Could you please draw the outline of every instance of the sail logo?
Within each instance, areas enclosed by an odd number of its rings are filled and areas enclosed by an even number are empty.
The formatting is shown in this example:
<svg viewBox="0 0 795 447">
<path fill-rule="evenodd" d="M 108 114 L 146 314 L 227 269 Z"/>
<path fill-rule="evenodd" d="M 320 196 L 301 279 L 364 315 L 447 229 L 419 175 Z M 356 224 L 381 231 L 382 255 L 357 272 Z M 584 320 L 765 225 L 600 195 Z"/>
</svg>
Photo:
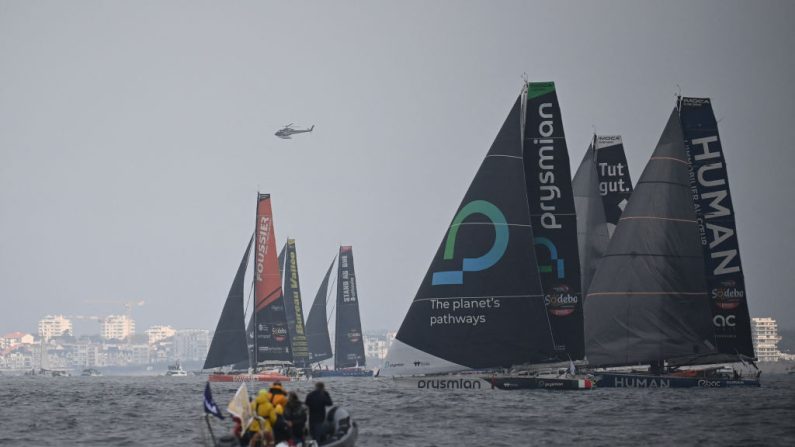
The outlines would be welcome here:
<svg viewBox="0 0 795 447">
<path fill-rule="evenodd" d="M 558 250 L 555 244 L 550 239 L 543 237 L 535 237 L 534 242 L 536 246 L 541 246 L 547 249 L 549 256 L 550 264 L 544 265 L 539 264 L 538 268 L 541 273 L 552 274 L 554 269 L 557 279 L 561 279 L 565 278 L 565 264 L 564 259 L 559 258 Z"/>
<path fill-rule="evenodd" d="M 627 184 L 625 180 L 626 176 L 625 165 L 621 162 L 612 165 L 606 162 L 600 162 L 598 163 L 599 184 L 599 191 L 601 196 L 605 196 L 611 192 L 621 192 L 619 193 L 631 192 L 631 188 Z"/>
<path fill-rule="evenodd" d="M 542 226 L 547 229 L 560 229 L 562 225 L 557 222 L 557 218 L 554 213 L 557 209 L 556 201 L 561 199 L 561 189 L 556 185 L 554 156 L 555 150 L 553 137 L 554 131 L 553 120 L 554 116 L 552 112 L 545 112 L 545 109 L 552 108 L 552 103 L 541 103 L 538 108 L 538 114 L 541 120 L 537 130 L 542 138 L 532 140 L 534 145 L 541 145 L 538 149 L 538 157 L 539 205 L 542 212 L 540 219 Z"/>
<path fill-rule="evenodd" d="M 262 282 L 262 274 L 264 270 L 264 260 L 267 253 L 271 230 L 271 222 L 269 216 L 261 216 L 258 231 L 256 261 L 256 278 L 257 282 Z"/>
<path fill-rule="evenodd" d="M 353 343 L 357 343 L 361 338 L 361 334 L 358 330 L 354 329 L 352 329 L 346 334 L 349 341 L 349 342 Z"/>
<path fill-rule="evenodd" d="M 575 312 L 577 305 L 579 301 L 579 297 L 575 294 L 570 293 L 570 289 L 566 284 L 562 284 L 552 288 L 551 293 L 546 294 L 544 297 L 545 304 L 548 309 L 550 314 L 561 317 L 570 315 Z"/>
<path fill-rule="evenodd" d="M 492 247 L 482 256 L 475 258 L 463 257 L 461 270 L 434 272 L 432 276 L 432 285 L 461 285 L 464 281 L 464 272 L 474 272 L 486 270 L 495 265 L 503 256 L 508 246 L 509 234 L 506 218 L 500 209 L 490 202 L 482 200 L 475 200 L 463 206 L 454 218 L 446 237 L 445 248 L 443 255 L 443 260 L 453 260 L 455 253 L 456 238 L 460 227 L 468 217 L 474 214 L 484 215 L 490 220 L 495 232 L 495 238 Z"/>
<path fill-rule="evenodd" d="M 711 295 L 715 305 L 721 309 L 728 310 L 734 309 L 740 305 L 745 296 L 744 290 L 737 288 L 734 279 L 721 282 L 720 286 L 711 290 Z"/>
<path fill-rule="evenodd" d="M 287 337 L 287 329 L 283 327 L 273 326 L 272 329 L 272 334 L 274 338 L 277 342 L 282 342 L 286 341 Z"/>
<path fill-rule="evenodd" d="M 718 264 L 712 269 L 715 276 L 728 274 L 739 273 L 741 269 L 738 254 L 736 237 L 733 223 L 732 208 L 726 177 L 726 170 L 722 160 L 721 146 L 717 134 L 705 137 L 692 139 L 688 146 L 689 154 L 692 158 L 691 189 L 700 199 L 702 203 L 696 203 L 698 215 L 703 216 L 703 220 L 700 224 L 702 232 L 706 233 L 709 257 Z M 722 224 L 727 221 L 732 223 L 726 227 Z"/>
</svg>

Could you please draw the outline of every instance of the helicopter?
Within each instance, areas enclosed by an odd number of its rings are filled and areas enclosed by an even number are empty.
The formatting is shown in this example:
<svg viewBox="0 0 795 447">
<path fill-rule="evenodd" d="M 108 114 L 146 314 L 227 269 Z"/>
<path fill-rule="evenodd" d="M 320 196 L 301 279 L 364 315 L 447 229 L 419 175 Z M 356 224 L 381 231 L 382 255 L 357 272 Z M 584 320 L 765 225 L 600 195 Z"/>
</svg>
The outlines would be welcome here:
<svg viewBox="0 0 795 447">
<path fill-rule="evenodd" d="M 293 129 L 291 126 L 295 123 L 291 123 L 286 125 L 281 129 L 276 132 L 275 135 L 276 136 L 283 139 L 291 139 L 291 135 L 295 134 L 312 132 L 314 128 L 314 125 L 307 129 Z"/>
</svg>

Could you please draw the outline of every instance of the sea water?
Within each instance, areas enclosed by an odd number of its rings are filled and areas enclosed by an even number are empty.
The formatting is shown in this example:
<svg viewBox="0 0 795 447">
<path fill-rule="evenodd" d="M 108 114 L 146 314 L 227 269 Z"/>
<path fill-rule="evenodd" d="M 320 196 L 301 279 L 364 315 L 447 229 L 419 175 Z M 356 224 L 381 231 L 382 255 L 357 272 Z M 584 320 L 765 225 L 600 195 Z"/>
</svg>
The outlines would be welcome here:
<svg viewBox="0 0 795 447">
<path fill-rule="evenodd" d="M 360 427 L 358 446 L 466 446 L 595 445 L 616 446 L 691 445 L 708 446 L 795 445 L 795 375 L 763 376 L 762 388 L 702 389 L 600 389 L 585 391 L 420 390 L 409 388 L 388 379 L 358 378 L 325 379 L 326 386 L 334 402 L 347 408 Z M 89 445 L 148 446 L 202 445 L 203 395 L 206 377 L 0 377 L 0 445 L 53 446 Z M 224 409 L 239 384 L 211 384 L 216 402 Z M 314 385 L 305 381 L 285 384 L 303 397 Z M 231 420 L 212 422 L 216 435 L 229 433 Z"/>
</svg>

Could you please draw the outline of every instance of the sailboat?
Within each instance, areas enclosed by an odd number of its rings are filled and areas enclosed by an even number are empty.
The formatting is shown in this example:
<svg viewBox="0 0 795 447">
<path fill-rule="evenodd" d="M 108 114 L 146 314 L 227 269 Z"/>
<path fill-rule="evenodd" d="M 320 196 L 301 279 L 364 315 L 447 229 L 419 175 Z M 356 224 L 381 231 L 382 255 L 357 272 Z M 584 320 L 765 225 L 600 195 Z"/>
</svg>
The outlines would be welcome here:
<svg viewBox="0 0 795 447">
<path fill-rule="evenodd" d="M 418 389 L 478 389 L 489 386 L 503 388 L 590 388 L 590 380 L 554 375 L 538 375 L 530 370 L 540 365 L 546 367 L 583 358 L 582 309 L 576 239 L 576 225 L 566 150 L 554 82 L 525 84 L 468 189 L 414 298 L 378 375 L 414 384 Z M 494 372 L 521 366 L 526 374 L 484 376 L 483 372 Z"/>
<path fill-rule="evenodd" d="M 750 333 L 750 323 L 723 154 L 710 100 L 697 98 L 679 98 L 652 156 L 641 176 L 589 287 L 586 302 L 586 350 L 588 362 L 595 370 L 598 387 L 704 387 L 759 386 L 758 377 L 743 378 L 736 369 L 725 369 L 719 363 L 754 362 Z M 618 370 L 614 367 L 630 367 L 629 371 Z"/>
<path fill-rule="evenodd" d="M 366 361 L 359 309 L 359 301 L 353 256 L 352 246 L 341 246 L 337 260 L 337 284 L 334 365 L 334 370 L 312 369 L 312 377 L 369 377 L 373 376 L 373 371 L 366 368 Z"/>
<path fill-rule="evenodd" d="M 577 217 L 577 235 L 580 259 L 581 283 L 583 293 L 588 290 L 599 261 L 606 251 L 608 243 L 614 232 L 615 228 L 632 192 L 632 184 L 621 135 L 598 135 L 594 134 L 584 157 L 572 181 L 572 186 Z"/>
<path fill-rule="evenodd" d="M 249 241 L 233 281 L 212 340 L 203 369 L 237 367 L 227 372 L 217 371 L 210 374 L 209 382 L 259 381 L 263 382 L 288 381 L 289 377 L 273 369 L 261 371 L 260 367 L 276 364 L 281 365 L 292 361 L 292 354 L 276 250 L 270 194 L 258 194 L 255 233 Z M 254 302 L 250 326 L 253 349 L 249 349 L 249 339 L 245 324 L 245 304 L 244 293 L 245 277 L 252 245 L 254 249 L 254 273 L 253 288 Z"/>
</svg>

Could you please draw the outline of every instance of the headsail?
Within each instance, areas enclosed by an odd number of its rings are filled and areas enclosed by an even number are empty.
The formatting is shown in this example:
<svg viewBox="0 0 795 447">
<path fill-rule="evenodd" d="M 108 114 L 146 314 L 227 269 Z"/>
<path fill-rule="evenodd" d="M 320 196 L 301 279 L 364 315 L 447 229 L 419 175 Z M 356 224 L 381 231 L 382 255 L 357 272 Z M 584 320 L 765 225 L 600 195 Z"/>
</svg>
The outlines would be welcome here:
<svg viewBox="0 0 795 447">
<path fill-rule="evenodd" d="M 309 353 L 310 362 L 314 363 L 329 359 L 333 356 L 331 346 L 328 328 L 328 320 L 326 311 L 329 279 L 334 265 L 334 260 L 332 260 L 315 297 L 307 318 L 305 329 Z"/>
<path fill-rule="evenodd" d="M 578 242 L 580 261 L 582 292 L 586 295 L 599 261 L 606 251 L 610 237 L 603 199 L 600 193 L 594 141 L 590 145 L 573 179 L 572 184 L 575 206 L 577 217 Z"/>
<path fill-rule="evenodd" d="M 339 251 L 337 289 L 335 337 L 335 369 L 346 368 L 365 365 L 365 357 L 363 337 L 361 326 L 358 298 L 358 293 L 351 246 L 341 246 Z"/>
<path fill-rule="evenodd" d="M 270 194 L 258 194 L 255 246 L 254 292 L 255 300 L 255 350 L 258 363 L 268 361 L 281 361 L 288 362 L 292 361 L 289 333 L 287 325 L 280 275 L 279 275 Z"/>
<path fill-rule="evenodd" d="M 532 253 L 533 234 L 528 211 L 521 138 L 525 91 L 516 100 L 462 201 L 436 253 L 391 347 L 381 374 L 392 376 L 460 371 L 472 368 L 509 367 L 517 364 L 532 363 L 549 359 L 553 349 L 535 257 Z"/>
<path fill-rule="evenodd" d="M 588 361 L 593 366 L 644 364 L 701 356 L 715 351 L 709 304 L 704 283 L 704 267 L 695 214 L 689 188 L 687 156 L 677 112 L 674 110 L 622 216 L 591 284 L 585 303 L 585 338 Z"/>
<path fill-rule="evenodd" d="M 587 296 L 587 292 L 599 261 L 606 251 L 609 240 L 628 201 L 632 191 L 632 186 L 621 136 L 617 135 L 605 136 L 594 135 L 590 145 L 572 181 L 577 221 L 582 291 L 583 296 Z"/>
<path fill-rule="evenodd" d="M 293 358 L 293 363 L 298 367 L 305 367 L 309 365 L 309 354 L 304 324 L 300 286 L 297 264 L 297 256 L 295 243 L 295 239 L 288 239 L 286 245 L 286 259 L 284 283 L 284 295 L 287 323 L 290 335 Z"/>
<path fill-rule="evenodd" d="M 249 255 L 253 240 L 253 237 L 248 244 L 235 276 L 220 317 L 204 364 L 203 369 L 207 369 L 235 364 L 239 362 L 248 361 L 249 356 L 246 330 L 245 326 L 244 299 L 245 274 L 248 264 Z"/>
<path fill-rule="evenodd" d="M 754 358 L 749 312 L 737 237 L 737 232 L 724 155 L 711 102 L 708 98 L 685 98 L 677 103 L 691 167 L 690 176 L 690 189 L 696 205 L 700 238 L 705 263 L 707 290 L 711 299 L 712 318 L 718 351 L 731 357 Z"/>
<path fill-rule="evenodd" d="M 530 218 L 534 236 L 534 247 L 554 342 L 557 353 L 556 360 L 563 361 L 582 359 L 584 355 L 582 307 L 579 258 L 577 242 L 577 226 L 572 189 L 569 159 L 558 100 L 553 82 L 528 83 L 524 151 L 524 162 Z"/>
</svg>

